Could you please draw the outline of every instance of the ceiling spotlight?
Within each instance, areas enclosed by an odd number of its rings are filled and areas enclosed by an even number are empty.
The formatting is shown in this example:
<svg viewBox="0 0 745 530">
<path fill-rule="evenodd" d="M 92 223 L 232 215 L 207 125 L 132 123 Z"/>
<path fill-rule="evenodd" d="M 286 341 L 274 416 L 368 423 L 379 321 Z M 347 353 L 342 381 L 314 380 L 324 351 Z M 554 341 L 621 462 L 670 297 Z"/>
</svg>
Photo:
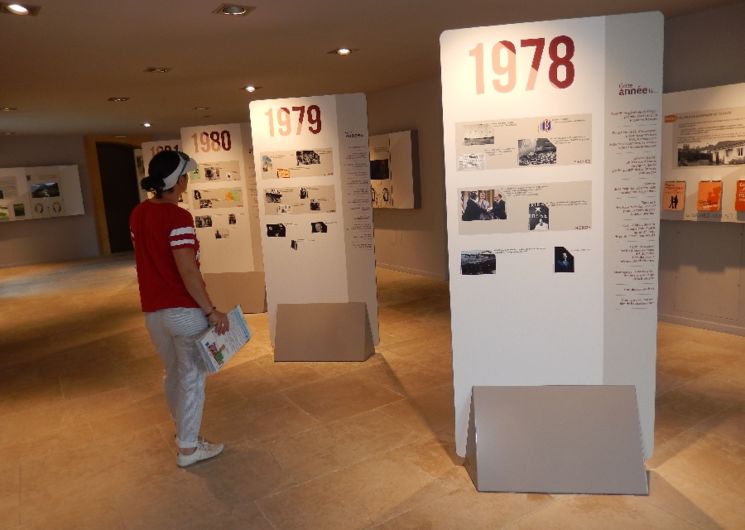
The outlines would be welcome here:
<svg viewBox="0 0 745 530">
<path fill-rule="evenodd" d="M 109 97 L 107 100 L 107 101 L 112 102 L 125 102 L 129 101 L 130 98 L 129 97 L 119 96 L 117 97 Z"/>
<path fill-rule="evenodd" d="M 246 86 L 242 88 L 247 92 L 252 93 L 261 88 L 263 87 L 251 85 L 246 85 Z"/>
<path fill-rule="evenodd" d="M 238 5 L 236 4 L 222 4 L 212 12 L 216 14 L 235 16 L 244 16 L 246 15 L 255 9 L 255 7 Z"/>
<path fill-rule="evenodd" d="M 25 4 L 15 3 L 8 4 L 6 3 L 0 3 L 0 7 L 2 8 L 2 12 L 15 15 L 22 16 L 28 16 L 26 15 L 34 16 L 38 14 L 40 7 L 38 6 L 33 6 Z"/>
<path fill-rule="evenodd" d="M 151 123 L 149 122 L 145 122 L 141 124 L 143 125 L 142 126 L 146 128 L 150 128 L 151 127 Z"/>
<path fill-rule="evenodd" d="M 198 111 L 205 111 L 209 110 L 210 107 L 206 106 L 197 106 L 193 107 L 193 110 Z"/>
<path fill-rule="evenodd" d="M 0 112 L 11 112 L 16 111 L 19 109 L 17 107 L 5 106 L 0 106 Z"/>
<path fill-rule="evenodd" d="M 342 47 L 326 52 L 329 54 L 335 54 L 341 56 L 347 56 L 355 52 L 359 50 L 355 48 L 350 48 Z"/>
<path fill-rule="evenodd" d="M 162 67 L 147 67 L 144 71 L 144 72 L 149 73 L 167 73 L 171 71 L 171 67 L 160 66 Z"/>
</svg>

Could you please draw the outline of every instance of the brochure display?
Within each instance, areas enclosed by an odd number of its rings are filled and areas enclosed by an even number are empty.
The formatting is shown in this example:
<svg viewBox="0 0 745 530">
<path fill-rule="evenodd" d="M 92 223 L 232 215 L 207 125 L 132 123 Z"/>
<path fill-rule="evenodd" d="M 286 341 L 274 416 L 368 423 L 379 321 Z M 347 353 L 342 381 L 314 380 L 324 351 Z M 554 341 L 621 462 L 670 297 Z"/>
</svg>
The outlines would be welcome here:
<svg viewBox="0 0 745 530">
<path fill-rule="evenodd" d="M 731 85 L 665 94 L 663 98 L 664 120 L 663 135 L 662 173 L 666 188 L 671 181 L 682 185 L 683 193 L 678 195 L 679 202 L 675 208 L 670 208 L 664 196 L 661 218 L 667 220 L 676 220 L 745 223 L 743 187 L 745 176 L 745 83 Z"/>
<path fill-rule="evenodd" d="M 249 313 L 263 312 L 265 308 L 265 292 L 263 284 L 262 257 L 259 233 L 258 206 L 249 128 L 248 124 L 219 124 L 207 126 L 182 128 L 180 145 L 183 151 L 198 162 L 198 169 L 190 175 L 189 186 L 184 198 L 185 207 L 192 212 L 200 245 L 201 270 L 214 303 L 219 307 L 230 307 L 238 304 Z"/>
<path fill-rule="evenodd" d="M 413 153 L 413 131 L 403 131 L 385 134 L 375 135 L 369 137 L 370 155 L 370 170 L 372 203 L 374 208 L 387 208 L 412 209 L 416 207 Z"/>
<path fill-rule="evenodd" d="M 197 338 L 196 342 L 198 350 L 209 373 L 216 373 L 251 339 L 251 331 L 244 317 L 242 307 L 236 306 L 227 313 L 229 324 L 229 330 L 222 335 L 218 334 L 211 328 Z"/>
<path fill-rule="evenodd" d="M 322 334 L 314 338 L 304 335 L 300 354 L 282 356 L 275 346 L 286 343 L 280 333 L 291 333 L 291 323 L 278 322 L 284 313 L 291 319 L 317 320 L 318 304 L 329 304 L 323 313 L 339 335 L 350 333 L 357 336 L 368 328 L 375 344 L 378 339 L 377 307 L 368 149 L 366 99 L 362 93 L 313 97 L 255 101 L 250 104 L 250 110 L 258 191 L 262 206 L 259 210 L 266 280 L 271 336 L 277 360 L 321 360 L 306 347 L 308 343 L 325 340 Z M 338 325 L 353 303 L 363 303 L 365 308 L 354 325 L 343 327 Z M 300 305 L 290 311 L 278 313 L 278 305 Z M 359 360 L 359 352 L 349 352 L 345 360 Z"/>
<path fill-rule="evenodd" d="M 50 218 L 84 214 L 83 201 L 77 164 L 76 165 L 51 166 L 0 168 L 0 222 Z"/>
<path fill-rule="evenodd" d="M 473 387 L 525 387 L 538 393 L 543 385 L 608 387 L 625 384 L 635 390 L 645 459 L 653 452 L 657 301 L 663 17 L 658 12 L 552 21 L 446 31 L 441 36 L 442 89 L 457 453 L 465 456 Z M 580 444 L 583 430 L 567 422 L 564 434 Z M 480 413 L 494 421 L 510 421 L 505 417 Z M 552 491 L 550 482 L 533 491 Z M 626 464 L 640 467 L 642 460 Z"/>
</svg>

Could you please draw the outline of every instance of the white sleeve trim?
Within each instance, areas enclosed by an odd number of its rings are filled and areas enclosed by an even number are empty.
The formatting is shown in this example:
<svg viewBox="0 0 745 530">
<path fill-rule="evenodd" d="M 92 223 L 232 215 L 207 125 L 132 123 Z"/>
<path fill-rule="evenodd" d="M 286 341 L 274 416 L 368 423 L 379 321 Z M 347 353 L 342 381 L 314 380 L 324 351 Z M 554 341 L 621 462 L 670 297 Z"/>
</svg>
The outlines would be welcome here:
<svg viewBox="0 0 745 530">
<path fill-rule="evenodd" d="M 185 245 L 189 245 L 193 246 L 197 243 L 195 239 L 188 238 L 190 239 L 185 239 L 175 240 L 170 242 L 170 246 L 173 247 Z"/>
<path fill-rule="evenodd" d="M 179 228 L 173 229 L 170 233 L 170 237 L 174 237 L 180 235 L 188 234 L 195 235 L 196 233 L 194 228 L 192 227 L 181 227 L 183 228 Z"/>
</svg>

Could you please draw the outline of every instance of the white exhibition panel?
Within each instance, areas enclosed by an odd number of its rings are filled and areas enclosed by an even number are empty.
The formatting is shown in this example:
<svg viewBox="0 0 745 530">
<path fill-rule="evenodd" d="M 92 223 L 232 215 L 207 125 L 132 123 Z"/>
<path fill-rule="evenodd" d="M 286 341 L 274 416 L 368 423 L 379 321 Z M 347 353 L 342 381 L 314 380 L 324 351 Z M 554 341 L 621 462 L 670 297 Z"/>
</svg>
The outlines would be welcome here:
<svg viewBox="0 0 745 530">
<path fill-rule="evenodd" d="M 250 103 L 250 110 L 256 172 L 268 304 L 272 341 L 275 333 L 277 304 L 290 304 L 365 302 L 367 306 L 374 343 L 378 342 L 377 306 L 367 127 L 367 105 L 363 93 L 256 101 Z"/>
<path fill-rule="evenodd" d="M 184 198 L 185 206 L 192 212 L 200 245 L 201 269 L 203 273 L 228 273 L 260 271 L 262 266 L 261 246 L 258 234 L 258 222 L 256 185 L 248 124 L 216 124 L 216 125 L 181 128 L 181 149 L 198 162 L 198 170 L 190 175 L 189 187 Z"/>
<path fill-rule="evenodd" d="M 369 136 L 370 154 L 372 203 L 374 208 L 384 208 L 411 209 L 415 208 L 412 141 L 413 131 L 401 131 L 385 134 Z"/>
<path fill-rule="evenodd" d="M 745 83 L 665 94 L 662 98 L 665 121 L 663 128 L 663 181 L 661 218 L 667 220 L 709 221 L 718 222 L 745 222 Z"/>
<path fill-rule="evenodd" d="M 662 78 L 662 15 L 656 12 L 630 15 L 541 22 L 447 31 L 441 35 L 441 58 L 457 452 L 464 455 L 471 389 L 475 386 L 515 386 L 629 384 L 636 385 L 646 457 L 652 454 L 654 413 L 654 366 L 656 354 L 656 317 L 659 150 Z"/>
<path fill-rule="evenodd" d="M 51 218 L 85 214 L 77 164 L 53 166 L 20 167 L 14 168 L 0 168 L 0 221 L 20 221 L 34 219 Z"/>
</svg>

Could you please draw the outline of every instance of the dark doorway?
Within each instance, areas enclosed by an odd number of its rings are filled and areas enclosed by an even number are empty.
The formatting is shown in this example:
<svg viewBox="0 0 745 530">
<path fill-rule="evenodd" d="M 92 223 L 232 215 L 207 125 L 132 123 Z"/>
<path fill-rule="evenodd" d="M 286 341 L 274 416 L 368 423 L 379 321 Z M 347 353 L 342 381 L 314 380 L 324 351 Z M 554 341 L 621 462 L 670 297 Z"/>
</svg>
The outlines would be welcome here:
<svg viewBox="0 0 745 530">
<path fill-rule="evenodd" d="M 111 253 L 133 251 L 129 232 L 128 221 L 130 213 L 140 200 L 137 184 L 137 175 L 134 154 L 134 147 L 125 144 L 97 142 L 96 146 L 99 164 L 104 205 Z"/>
</svg>

